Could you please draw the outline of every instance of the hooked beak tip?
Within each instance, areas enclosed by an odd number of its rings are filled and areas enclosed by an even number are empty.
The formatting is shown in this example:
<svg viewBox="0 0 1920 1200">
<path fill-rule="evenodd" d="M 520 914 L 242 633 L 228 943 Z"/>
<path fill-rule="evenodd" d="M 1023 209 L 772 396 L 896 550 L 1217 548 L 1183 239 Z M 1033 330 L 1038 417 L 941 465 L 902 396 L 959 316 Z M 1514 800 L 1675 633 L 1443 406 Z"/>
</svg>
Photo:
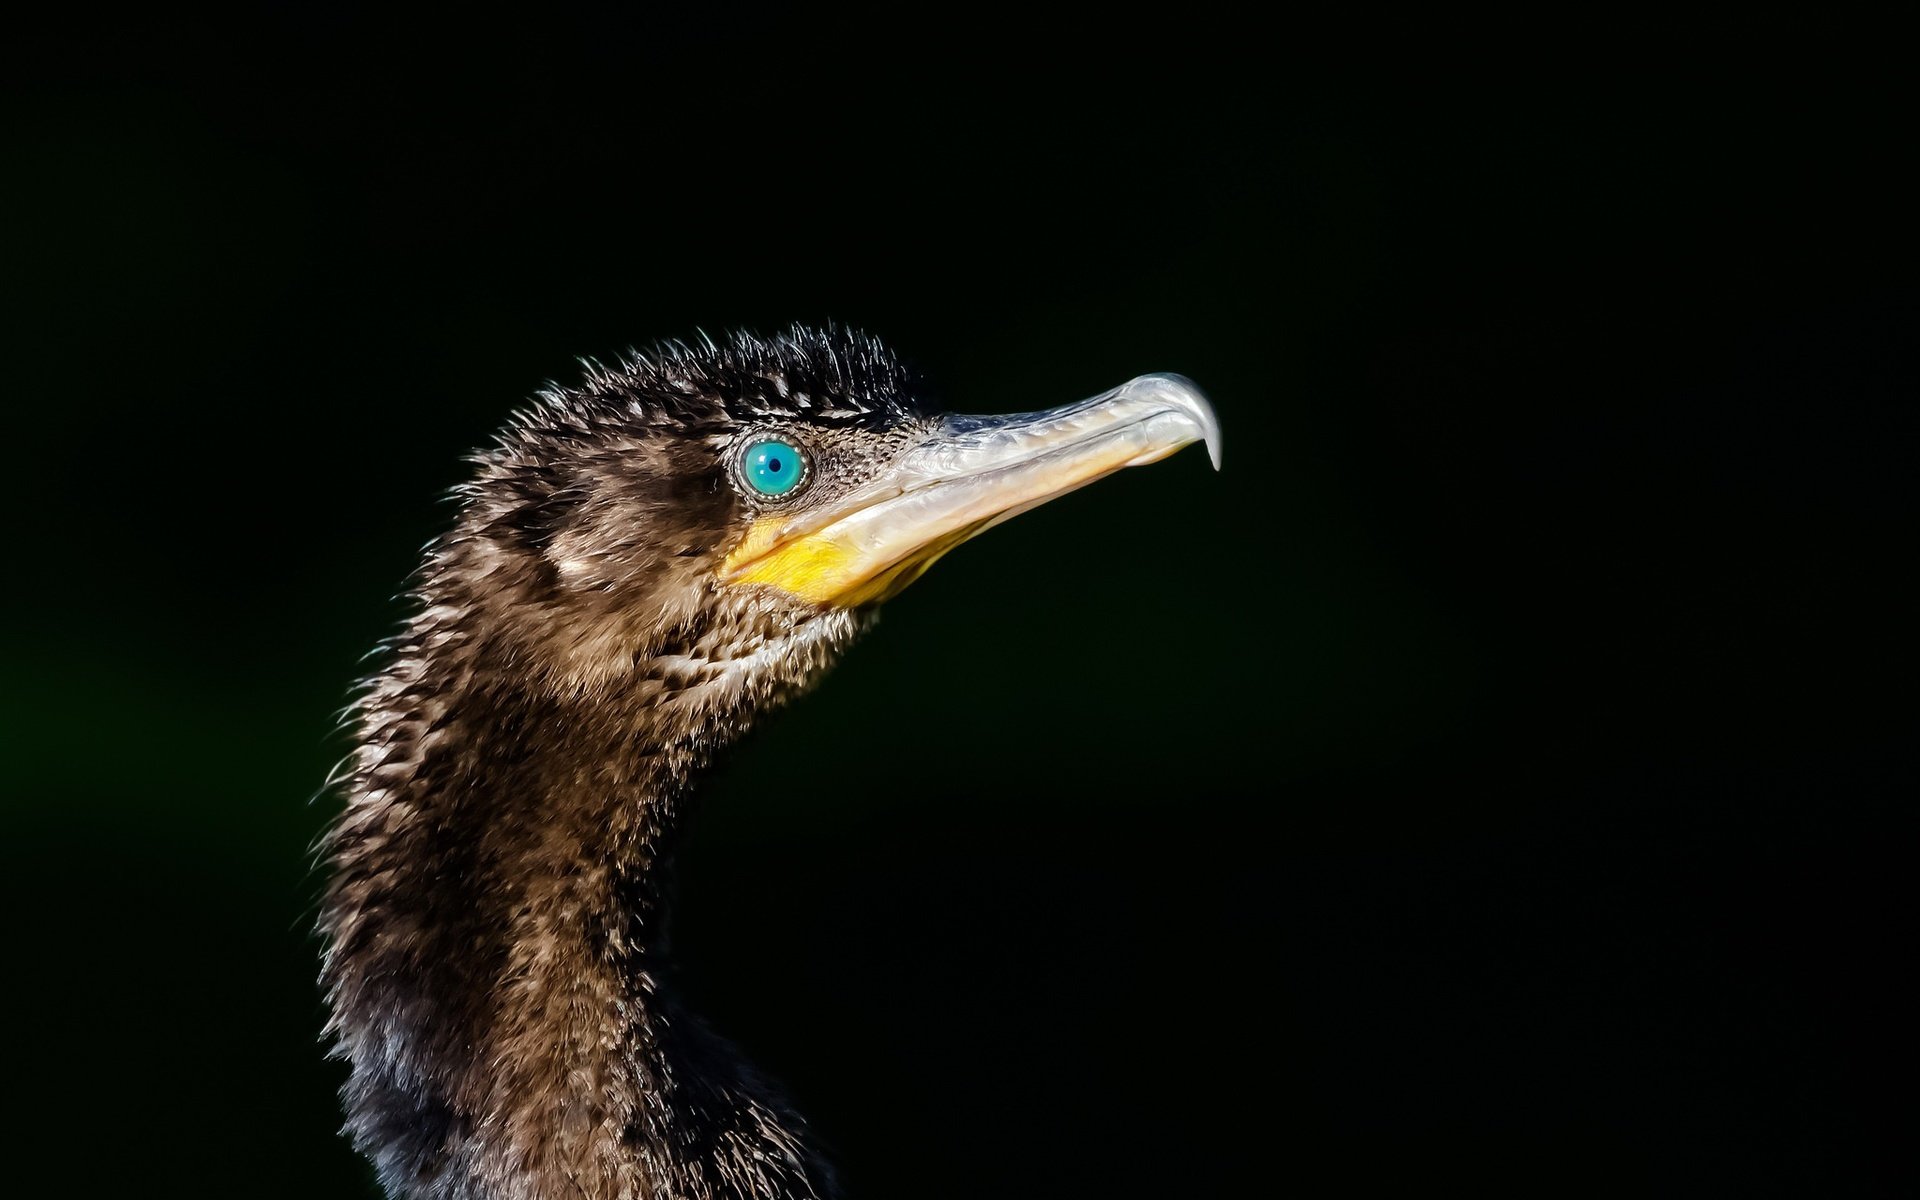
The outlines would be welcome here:
<svg viewBox="0 0 1920 1200">
<path fill-rule="evenodd" d="M 1134 392 L 1142 399 L 1159 401 L 1191 418 L 1199 428 L 1213 467 L 1217 472 L 1222 468 L 1223 438 L 1219 420 L 1203 392 L 1191 379 L 1176 373 L 1151 373 L 1137 378 L 1122 387 L 1121 391 Z"/>
</svg>

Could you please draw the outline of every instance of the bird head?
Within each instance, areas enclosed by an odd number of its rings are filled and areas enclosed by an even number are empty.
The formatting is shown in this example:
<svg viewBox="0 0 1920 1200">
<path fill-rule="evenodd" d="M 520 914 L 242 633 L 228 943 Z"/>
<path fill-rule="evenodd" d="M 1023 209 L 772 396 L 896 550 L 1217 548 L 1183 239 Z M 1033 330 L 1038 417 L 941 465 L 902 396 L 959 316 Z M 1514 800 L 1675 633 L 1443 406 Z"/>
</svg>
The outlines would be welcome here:
<svg viewBox="0 0 1920 1200">
<path fill-rule="evenodd" d="M 853 332 L 796 329 L 781 337 L 673 347 L 609 368 L 591 367 L 582 386 L 547 392 L 481 458 L 458 535 L 440 553 L 461 558 L 459 574 L 483 577 L 501 626 L 512 627 L 515 659 L 572 688 L 608 681 L 668 647 L 698 665 L 735 661 L 797 628 L 850 629 L 953 547 L 1001 521 L 1127 466 L 1149 463 L 1202 440 L 1218 466 L 1221 436 L 1214 415 L 1194 385 L 1177 375 L 1146 375 L 1087 401 L 1013 416 L 950 415 L 929 409 L 913 376 L 878 342 Z"/>
<path fill-rule="evenodd" d="M 827 1174 L 767 1088 L 694 1023 L 670 1020 L 652 965 L 664 948 L 665 875 L 686 793 L 699 769 L 768 706 L 799 694 L 849 645 L 874 611 L 956 545 L 991 525 L 1109 473 L 1205 439 L 1218 463 L 1218 425 L 1195 388 L 1175 376 L 1146 376 L 1086 402 L 1012 417 L 946 416 L 926 404 L 912 377 L 878 342 L 850 333 L 795 330 L 781 337 L 671 348 L 588 374 L 518 413 L 463 488 L 454 528 L 430 549 L 413 591 L 414 613 L 353 706 L 359 746 L 343 778 L 350 801 L 328 840 L 334 870 L 323 915 L 333 1033 L 354 1070 L 346 1090 L 350 1129 L 397 1195 L 821 1195 Z"/>
</svg>

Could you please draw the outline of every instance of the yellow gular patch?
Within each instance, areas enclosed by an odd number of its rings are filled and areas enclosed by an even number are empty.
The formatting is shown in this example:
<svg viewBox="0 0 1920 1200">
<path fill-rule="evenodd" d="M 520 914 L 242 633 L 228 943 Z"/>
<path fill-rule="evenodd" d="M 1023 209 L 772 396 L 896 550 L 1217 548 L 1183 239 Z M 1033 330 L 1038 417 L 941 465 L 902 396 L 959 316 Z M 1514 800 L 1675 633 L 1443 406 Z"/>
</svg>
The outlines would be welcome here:
<svg viewBox="0 0 1920 1200">
<path fill-rule="evenodd" d="M 891 562 L 835 537 L 829 529 L 803 534 L 781 545 L 777 541 L 779 521 L 764 519 L 756 522 L 722 566 L 728 583 L 735 586 L 770 586 L 813 604 L 852 607 L 884 601 L 905 588 L 948 550 L 971 537 L 985 522 L 978 522 L 934 538 Z"/>
</svg>

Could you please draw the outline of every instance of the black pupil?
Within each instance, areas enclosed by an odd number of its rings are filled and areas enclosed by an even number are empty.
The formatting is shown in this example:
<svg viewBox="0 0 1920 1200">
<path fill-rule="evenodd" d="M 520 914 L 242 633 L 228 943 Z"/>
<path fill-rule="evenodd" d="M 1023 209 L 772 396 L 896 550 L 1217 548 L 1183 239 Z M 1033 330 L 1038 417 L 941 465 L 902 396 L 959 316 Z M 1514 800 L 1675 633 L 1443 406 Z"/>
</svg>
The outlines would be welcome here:
<svg viewBox="0 0 1920 1200">
<path fill-rule="evenodd" d="M 782 461 L 777 457 L 769 457 L 767 464 L 769 471 L 778 474 L 782 468 Z"/>
</svg>

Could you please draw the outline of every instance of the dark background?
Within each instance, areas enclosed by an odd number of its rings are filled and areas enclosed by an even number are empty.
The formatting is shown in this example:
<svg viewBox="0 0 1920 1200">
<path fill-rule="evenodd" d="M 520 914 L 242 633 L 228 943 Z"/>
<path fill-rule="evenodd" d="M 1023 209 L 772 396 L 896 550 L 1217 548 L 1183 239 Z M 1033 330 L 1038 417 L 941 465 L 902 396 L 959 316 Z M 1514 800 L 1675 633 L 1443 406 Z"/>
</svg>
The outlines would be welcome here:
<svg viewBox="0 0 1920 1200">
<path fill-rule="evenodd" d="M 203 30 L 117 20 L 7 40 L 1 200 L 10 519 L 4 811 L 11 1089 L 31 1111 L 9 1157 L 61 1194 L 367 1196 L 371 1177 L 334 1131 L 339 1070 L 320 1057 L 307 847 L 334 805 L 310 796 L 345 743 L 330 731 L 360 657 L 400 616 L 390 596 L 447 514 L 460 459 L 542 382 L 655 338 L 838 319 L 889 338 L 962 410 L 1011 411 L 1075 400 L 1149 369 L 1186 372 L 1211 391 L 1227 432 L 1223 475 L 1195 451 L 1064 499 L 955 554 L 901 599 L 823 689 L 732 756 L 689 848 L 680 924 L 685 982 L 716 1022 L 788 1084 L 860 1196 L 1382 1194 L 1449 1185 L 1537 1195 L 1889 1191 L 1886 998 L 1913 946 L 1888 917 L 1912 852 L 1910 595 L 1917 313 L 1909 70 L 1885 34 L 1830 24 L 1445 23 L 1263 32 L 1220 24 L 962 25 L 903 10 L 844 17 L 691 12 L 401 31 L 376 14 L 311 8 Z"/>
</svg>

